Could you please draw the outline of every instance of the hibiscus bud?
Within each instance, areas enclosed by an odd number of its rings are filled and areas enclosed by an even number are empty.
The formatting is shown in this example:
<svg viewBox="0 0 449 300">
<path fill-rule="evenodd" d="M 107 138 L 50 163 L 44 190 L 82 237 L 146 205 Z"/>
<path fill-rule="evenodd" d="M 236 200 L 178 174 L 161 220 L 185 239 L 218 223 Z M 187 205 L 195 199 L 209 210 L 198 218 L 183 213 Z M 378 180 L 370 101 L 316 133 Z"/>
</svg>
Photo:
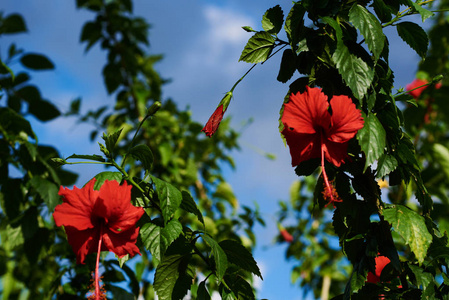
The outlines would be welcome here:
<svg viewBox="0 0 449 300">
<path fill-rule="evenodd" d="M 151 116 L 155 114 L 161 107 L 161 102 L 157 101 L 153 103 L 150 107 L 147 112 L 147 116 Z"/>
<path fill-rule="evenodd" d="M 277 226 L 279 230 L 280 235 L 281 235 L 284 240 L 284 241 L 289 243 L 293 242 L 293 237 L 282 225 L 278 223 Z"/>
<path fill-rule="evenodd" d="M 434 84 L 438 84 L 443 78 L 445 76 L 441 75 L 439 75 L 435 76 L 432 80 L 433 85 Z M 441 86 L 441 83 L 440 84 Z"/>
<path fill-rule="evenodd" d="M 214 112 L 211 116 L 206 124 L 202 130 L 204 133 L 205 131 L 206 136 L 210 137 L 215 133 L 219 126 L 219 125 L 223 118 L 225 112 L 229 104 L 232 97 L 232 92 L 228 92 L 223 98 Z"/>
</svg>

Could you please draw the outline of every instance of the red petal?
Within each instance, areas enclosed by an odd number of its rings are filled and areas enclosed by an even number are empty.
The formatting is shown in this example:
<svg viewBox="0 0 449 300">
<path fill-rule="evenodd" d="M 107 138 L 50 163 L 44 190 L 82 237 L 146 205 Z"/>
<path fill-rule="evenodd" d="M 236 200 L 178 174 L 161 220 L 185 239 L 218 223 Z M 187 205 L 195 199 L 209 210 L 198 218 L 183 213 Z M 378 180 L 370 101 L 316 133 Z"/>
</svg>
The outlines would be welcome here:
<svg viewBox="0 0 449 300">
<path fill-rule="evenodd" d="M 292 128 L 296 133 L 311 134 L 315 134 L 317 127 L 328 128 L 330 124 L 330 115 L 327 109 L 329 105 L 326 94 L 322 93 L 320 88 L 312 88 L 306 87 L 306 91 L 302 94 L 298 92 L 297 94 L 291 94 L 288 102 L 284 104 L 284 111 L 281 120 L 285 127 Z"/>
<path fill-rule="evenodd" d="M 215 133 L 219 126 L 219 125 L 223 118 L 225 110 L 223 109 L 223 105 L 219 105 L 209 119 L 208 121 L 202 130 L 204 133 L 205 131 L 206 136 L 210 137 Z"/>
<path fill-rule="evenodd" d="M 329 140 L 324 140 L 324 143 L 323 148 L 324 146 L 325 159 L 337 167 L 339 167 L 344 161 L 347 157 L 348 156 L 347 151 L 348 143 L 336 143 Z"/>
<path fill-rule="evenodd" d="M 61 187 L 59 193 L 59 195 L 63 196 L 63 204 L 57 205 L 53 214 L 54 219 L 57 226 L 71 226 L 79 230 L 83 230 L 94 227 L 91 220 L 91 215 L 93 207 L 99 194 L 99 192 L 92 189 L 95 183 L 95 179 L 91 179 L 81 190 L 74 186 L 73 190 Z"/>
<path fill-rule="evenodd" d="M 133 206 L 130 201 L 131 199 L 131 188 L 133 187 L 125 182 L 121 185 L 115 180 L 112 181 L 106 180 L 101 187 L 98 199 L 94 206 L 93 213 L 96 216 L 105 220 L 106 225 L 109 229 L 118 233 L 129 229 L 135 226 L 136 223 L 140 218 L 144 212 L 143 208 Z"/>
<path fill-rule="evenodd" d="M 282 133 L 285 137 L 289 148 L 292 159 L 292 167 L 299 165 L 303 161 L 308 160 L 312 158 L 317 158 L 321 157 L 320 138 L 319 134 L 302 134 L 292 131 L 285 126 Z"/>
<path fill-rule="evenodd" d="M 413 82 L 406 86 L 406 90 L 411 90 L 417 88 L 417 87 L 428 83 L 428 81 L 427 80 L 415 79 Z M 410 92 L 409 93 L 414 99 L 418 99 L 419 97 L 422 93 L 427 87 L 427 86 L 417 89 Z"/>
<path fill-rule="evenodd" d="M 98 229 L 94 229 L 78 230 L 75 228 L 70 226 L 66 226 L 65 229 L 68 239 L 68 241 L 77 257 L 77 264 L 84 264 L 84 260 L 87 254 L 93 253 L 97 253 L 97 247 L 99 240 L 99 234 Z"/>
<path fill-rule="evenodd" d="M 339 143 L 343 143 L 348 141 L 356 135 L 357 131 L 364 127 L 364 121 L 361 115 L 361 111 L 357 109 L 355 105 L 349 97 L 341 95 L 343 96 L 335 96 L 331 99 L 330 103 L 332 110 L 332 125 L 327 134 L 327 138 L 332 141 Z"/>
<path fill-rule="evenodd" d="M 375 270 L 376 276 L 378 276 L 380 278 L 382 272 L 385 266 L 390 263 L 390 259 L 384 256 L 379 256 L 375 258 L 376 269 Z"/>
<path fill-rule="evenodd" d="M 110 230 L 106 229 L 102 237 L 104 246 L 110 251 L 115 253 L 120 257 L 125 256 L 123 255 L 129 254 L 131 258 L 136 254 L 140 254 L 139 248 L 135 245 L 139 232 L 139 228 L 131 228 L 131 229 L 117 233 Z"/>
</svg>

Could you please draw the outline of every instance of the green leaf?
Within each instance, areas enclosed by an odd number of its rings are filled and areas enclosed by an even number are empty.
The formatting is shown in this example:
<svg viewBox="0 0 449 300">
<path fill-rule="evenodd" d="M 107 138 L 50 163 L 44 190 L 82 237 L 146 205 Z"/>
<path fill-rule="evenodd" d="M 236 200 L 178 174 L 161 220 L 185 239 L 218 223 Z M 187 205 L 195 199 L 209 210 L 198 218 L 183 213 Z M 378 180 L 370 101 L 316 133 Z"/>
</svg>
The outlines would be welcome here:
<svg viewBox="0 0 449 300">
<path fill-rule="evenodd" d="M 197 300 L 211 300 L 210 294 L 209 293 L 206 288 L 206 279 L 199 284 L 197 292 Z"/>
<path fill-rule="evenodd" d="M 82 42 L 86 41 L 87 45 L 85 51 L 87 52 L 102 36 L 102 24 L 99 20 L 98 22 L 86 22 L 82 29 L 80 40 Z"/>
<path fill-rule="evenodd" d="M 293 75 L 296 70 L 296 54 L 291 50 L 293 49 L 287 49 L 285 50 L 284 50 L 281 62 L 279 73 L 277 77 L 277 80 L 283 83 L 286 83 Z"/>
<path fill-rule="evenodd" d="M 262 26 L 265 31 L 271 34 L 278 34 L 282 27 L 284 15 L 282 10 L 280 6 L 276 4 L 276 6 L 271 8 L 267 10 L 263 16 L 262 22 Z"/>
<path fill-rule="evenodd" d="M 373 80 L 374 72 L 361 58 L 357 57 L 349 52 L 348 48 L 341 42 L 336 45 L 337 47 L 332 57 L 332 59 L 337 67 L 338 71 L 357 99 L 362 100 Z"/>
<path fill-rule="evenodd" d="M 170 184 L 164 181 L 153 176 L 150 176 L 156 188 L 156 192 L 158 196 L 160 202 L 160 206 L 162 211 L 162 215 L 164 219 L 164 222 L 166 225 L 171 218 L 180 205 L 182 201 L 182 194 L 177 188 Z"/>
<path fill-rule="evenodd" d="M 382 30 L 382 26 L 374 15 L 361 5 L 358 4 L 353 6 L 350 10 L 349 15 L 349 21 L 358 29 L 365 39 L 368 48 L 373 54 L 376 62 L 378 60 L 382 51 L 384 47 L 385 41 L 385 36 Z"/>
<path fill-rule="evenodd" d="M 96 161 L 100 162 L 104 162 L 106 161 L 102 156 L 96 155 L 82 155 L 72 154 L 72 155 L 66 158 L 66 160 L 69 159 L 84 159 Z"/>
<path fill-rule="evenodd" d="M 102 139 L 105 141 L 106 147 L 109 152 L 112 153 L 119 139 L 121 133 L 123 129 L 120 129 L 115 132 L 111 134 L 109 134 L 103 133 Z"/>
<path fill-rule="evenodd" d="M 152 223 L 148 223 L 144 224 L 140 230 L 140 234 L 145 248 L 151 252 L 153 259 L 153 263 L 156 267 L 163 257 L 168 247 L 178 238 L 182 231 L 182 224 L 177 220 L 172 220 L 164 227 L 157 226 L 157 225 Z"/>
<path fill-rule="evenodd" d="M 219 282 L 222 280 L 228 266 L 228 262 L 226 254 L 219 244 L 210 236 L 207 234 L 203 234 L 205 235 L 202 235 L 203 240 L 211 247 L 214 258 L 216 271 L 216 275 Z"/>
<path fill-rule="evenodd" d="M 235 297 L 235 299 L 248 300 L 255 300 L 253 288 L 251 286 L 247 281 L 240 276 L 236 274 L 232 274 L 225 277 L 225 281 L 232 293 Z"/>
<path fill-rule="evenodd" d="M 258 32 L 253 35 L 248 41 L 248 42 L 244 48 L 240 57 L 239 61 L 244 61 L 250 63 L 258 63 L 267 60 L 272 51 L 274 47 L 275 40 L 269 33 L 261 31 L 263 32 Z"/>
<path fill-rule="evenodd" d="M 219 242 L 219 244 L 226 254 L 228 262 L 240 267 L 241 268 L 254 274 L 263 279 L 258 266 L 252 255 L 244 246 L 237 242 L 232 240 L 226 240 Z"/>
<path fill-rule="evenodd" d="M 247 26 L 243 26 L 242 29 L 243 29 L 247 32 L 258 32 L 252 28 L 253 27 Z"/>
<path fill-rule="evenodd" d="M 182 191 L 182 201 L 180 207 L 186 211 L 191 213 L 197 216 L 198 220 L 204 225 L 204 220 L 201 212 L 198 208 L 194 200 L 190 194 L 190 193 L 186 191 Z"/>
<path fill-rule="evenodd" d="M 94 190 L 99 190 L 100 188 L 106 180 L 112 181 L 113 180 L 114 180 L 120 183 L 122 180 L 123 176 L 120 172 L 116 172 L 107 171 L 99 173 L 93 177 L 97 180 L 96 181 L 94 185 Z"/>
<path fill-rule="evenodd" d="M 110 63 L 103 68 L 103 75 L 108 94 L 110 94 L 114 92 L 122 83 L 122 75 L 120 67 L 118 64 Z"/>
<path fill-rule="evenodd" d="M 228 202 L 235 210 L 238 206 L 238 201 L 233 191 L 232 187 L 229 183 L 225 182 L 220 182 L 217 187 L 214 193 L 213 192 L 213 197 L 220 198 Z"/>
<path fill-rule="evenodd" d="M 160 300 L 172 300 L 172 295 L 174 291 L 175 286 L 180 275 L 180 267 L 186 260 L 190 259 L 190 254 L 173 254 L 175 255 L 165 256 L 161 262 L 158 266 L 155 273 L 154 284 L 154 288 Z"/>
<path fill-rule="evenodd" d="M 376 177 L 381 178 L 389 174 L 395 170 L 398 166 L 398 162 L 395 157 L 386 153 L 384 153 L 379 159 L 377 168 L 377 172 Z"/>
<path fill-rule="evenodd" d="M 434 276 L 430 273 L 426 272 L 421 268 L 417 266 L 410 264 L 408 266 L 415 276 L 416 284 L 417 287 L 422 287 L 424 291 L 429 285 L 430 284 L 435 284 Z"/>
<path fill-rule="evenodd" d="M 427 255 L 427 251 L 432 241 L 432 236 L 428 231 L 426 226 L 424 217 L 404 206 L 400 205 L 388 205 L 383 211 L 383 215 L 388 222 L 392 225 L 395 231 L 401 235 L 405 242 L 405 243 L 409 245 L 411 250 L 414 254 L 420 264 L 422 264 Z"/>
<path fill-rule="evenodd" d="M 426 33 L 420 26 L 415 23 L 411 22 L 402 22 L 396 25 L 398 34 L 402 39 L 404 41 L 414 50 L 415 50 L 417 54 L 424 58 L 426 57 L 427 50 L 429 41 L 428 42 L 428 37 Z"/>
<path fill-rule="evenodd" d="M 153 154 L 149 147 L 148 146 L 144 144 L 140 144 L 130 149 L 129 154 L 136 159 L 142 162 L 142 164 L 145 170 L 149 171 L 150 170 L 154 160 Z"/>
<path fill-rule="evenodd" d="M 22 56 L 20 60 L 23 66 L 30 69 L 35 70 L 45 70 L 54 69 L 54 64 L 45 56 L 40 54 L 30 53 Z"/>
<path fill-rule="evenodd" d="M 26 32 L 27 30 L 25 22 L 22 16 L 18 14 L 11 14 L 6 17 L 6 18 L 2 20 L 2 23 L 0 27 L 0 34 L 13 34 L 22 32 Z"/>
<path fill-rule="evenodd" d="M 331 26 L 335 31 L 335 35 L 337 39 L 337 43 L 338 42 L 342 41 L 343 33 L 339 23 L 334 19 L 330 17 L 326 16 L 322 18 L 322 20 L 323 22 Z"/>
<path fill-rule="evenodd" d="M 428 10 L 423 8 L 422 6 L 417 3 L 416 3 L 411 0 L 406 0 L 407 4 L 420 14 L 422 18 L 422 22 L 423 22 L 428 18 L 434 15 L 434 13 Z"/>
<path fill-rule="evenodd" d="M 53 212 L 56 205 L 60 202 L 59 200 L 60 198 L 58 194 L 59 189 L 57 185 L 43 178 L 38 176 L 34 176 L 30 181 L 30 183 L 47 205 L 49 212 Z"/>
<path fill-rule="evenodd" d="M 360 146 L 366 157 L 366 163 L 365 161 L 364 172 L 367 168 L 367 167 L 376 161 L 384 152 L 386 144 L 386 132 L 376 115 L 369 113 L 367 116 L 363 114 L 364 116 L 364 127 L 358 131 L 357 136 L 358 141 Z"/>
</svg>

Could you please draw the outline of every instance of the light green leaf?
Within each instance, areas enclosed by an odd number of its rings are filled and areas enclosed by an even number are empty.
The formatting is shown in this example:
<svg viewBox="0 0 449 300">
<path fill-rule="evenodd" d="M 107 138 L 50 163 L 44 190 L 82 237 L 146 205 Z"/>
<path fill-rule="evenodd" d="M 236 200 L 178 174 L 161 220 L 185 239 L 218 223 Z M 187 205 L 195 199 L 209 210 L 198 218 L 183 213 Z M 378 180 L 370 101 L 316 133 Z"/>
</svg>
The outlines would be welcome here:
<svg viewBox="0 0 449 300">
<path fill-rule="evenodd" d="M 214 258 L 216 270 L 216 275 L 219 282 L 222 280 L 228 266 L 228 262 L 226 254 L 219 244 L 210 236 L 207 234 L 203 234 L 205 235 L 202 235 L 203 240 L 211 247 Z"/>
<path fill-rule="evenodd" d="M 204 225 L 204 220 L 201 212 L 198 208 L 194 200 L 190 194 L 190 193 L 186 191 L 182 191 L 182 201 L 180 207 L 186 211 L 191 213 L 197 216 L 198 220 Z"/>
<path fill-rule="evenodd" d="M 281 30 L 283 22 L 283 18 L 284 18 L 283 12 L 280 6 L 276 4 L 276 6 L 271 8 L 267 10 L 263 16 L 262 22 L 262 26 L 265 31 L 270 33 L 273 34 L 277 34 Z"/>
<path fill-rule="evenodd" d="M 428 18 L 434 15 L 434 13 L 424 8 L 420 5 L 419 4 L 414 2 L 411 0 L 406 0 L 408 5 L 411 7 L 420 14 L 422 18 L 422 22 L 423 22 Z"/>
<path fill-rule="evenodd" d="M 373 54 L 376 62 L 378 60 L 382 51 L 384 47 L 385 41 L 385 36 L 382 30 L 382 26 L 374 15 L 361 5 L 358 4 L 353 6 L 350 10 L 349 15 L 349 21 L 358 29 L 365 39 L 368 48 Z"/>
<path fill-rule="evenodd" d="M 427 255 L 427 251 L 432 241 L 432 236 L 428 231 L 425 222 L 424 217 L 404 206 L 400 205 L 388 205 L 383 211 L 383 215 L 387 221 L 391 224 L 396 232 L 400 234 L 405 241 L 405 243 L 409 245 L 411 250 L 414 254 L 420 264 L 422 264 Z"/>
<path fill-rule="evenodd" d="M 258 63 L 267 60 L 272 51 L 274 47 L 275 39 L 269 33 L 262 31 L 263 32 L 258 32 L 253 35 L 249 40 L 241 54 L 239 61 L 244 61 L 250 63 Z"/>
<path fill-rule="evenodd" d="M 54 64 L 45 56 L 40 54 L 30 53 L 22 56 L 20 60 L 23 66 L 30 69 L 35 70 L 45 70 L 54 69 Z"/>
<path fill-rule="evenodd" d="M 122 180 L 123 176 L 120 172 L 116 172 L 106 171 L 104 172 L 99 173 L 93 177 L 97 180 L 96 181 L 94 185 L 94 190 L 99 190 L 100 188 L 106 180 L 112 181 L 114 180 L 120 183 Z"/>
<path fill-rule="evenodd" d="M 402 22 L 396 25 L 398 34 L 401 38 L 404 41 L 419 55 L 423 58 L 425 58 L 427 52 L 428 44 L 429 43 L 427 34 L 420 26 L 415 23 L 411 22 Z"/>
<path fill-rule="evenodd" d="M 342 41 L 343 32 L 338 22 L 334 19 L 330 17 L 326 16 L 322 18 L 322 20 L 323 22 L 328 24 L 335 30 L 335 34 L 338 42 Z"/>
<path fill-rule="evenodd" d="M 336 65 L 338 71 L 357 99 L 362 100 L 372 82 L 374 74 L 373 70 L 360 58 L 350 53 L 347 47 L 341 42 L 337 44 L 337 47 L 332 57 L 332 59 Z"/>
<path fill-rule="evenodd" d="M 426 272 L 421 268 L 415 265 L 409 264 L 408 266 L 411 270 L 415 276 L 416 281 L 416 285 L 423 288 L 424 291 L 429 285 L 430 284 L 435 284 L 434 276 L 430 273 Z"/>
<path fill-rule="evenodd" d="M 178 238 L 182 231 L 182 224 L 177 220 L 171 220 L 165 227 L 161 227 L 156 225 L 157 224 L 149 223 L 144 224 L 140 230 L 140 234 L 145 248 L 151 252 L 153 258 L 153 262 L 156 267 L 161 260 L 165 253 L 168 247 Z"/>
<path fill-rule="evenodd" d="M 130 155 L 142 162 L 143 167 L 148 171 L 150 170 L 154 160 L 153 154 L 149 147 L 143 143 L 132 148 L 129 152 Z"/>
<path fill-rule="evenodd" d="M 179 207 L 182 201 L 182 194 L 177 188 L 170 184 L 164 181 L 153 176 L 150 176 L 156 188 L 156 192 L 158 196 L 162 213 L 164 219 L 164 223 L 167 224 L 172 217 L 175 212 Z"/>
<path fill-rule="evenodd" d="M 226 254 L 229 263 L 236 265 L 247 271 L 251 272 L 256 275 L 262 279 L 262 275 L 261 274 L 258 266 L 252 255 L 244 246 L 237 242 L 232 240 L 223 240 L 219 244 Z"/>
<path fill-rule="evenodd" d="M 103 162 L 105 162 L 105 160 L 102 156 L 96 155 L 82 155 L 72 154 L 72 155 L 66 158 L 66 160 L 69 159 L 84 159 L 96 161 Z"/>
<path fill-rule="evenodd" d="M 434 159 L 435 163 L 436 162 L 440 165 L 443 172 L 448 180 L 449 180 L 449 149 L 448 149 L 443 145 L 438 143 L 434 143 L 432 147 Z"/>
<path fill-rule="evenodd" d="M 115 147 L 118 140 L 123 129 L 121 129 L 111 134 L 109 134 L 103 133 L 102 139 L 105 141 L 106 147 L 111 154 L 112 152 Z"/>
<path fill-rule="evenodd" d="M 365 153 L 366 159 L 364 170 L 376 160 L 384 153 L 384 149 L 386 144 L 386 132 L 376 115 L 370 113 L 366 116 L 364 114 L 364 127 L 358 131 L 357 136 L 361 149 Z"/>
<path fill-rule="evenodd" d="M 38 176 L 34 176 L 30 181 L 30 182 L 33 187 L 37 192 L 42 199 L 43 199 L 47 206 L 49 211 L 53 212 L 56 205 L 60 202 L 59 200 L 60 198 L 58 194 L 59 189 L 57 185 L 43 178 Z"/>
</svg>

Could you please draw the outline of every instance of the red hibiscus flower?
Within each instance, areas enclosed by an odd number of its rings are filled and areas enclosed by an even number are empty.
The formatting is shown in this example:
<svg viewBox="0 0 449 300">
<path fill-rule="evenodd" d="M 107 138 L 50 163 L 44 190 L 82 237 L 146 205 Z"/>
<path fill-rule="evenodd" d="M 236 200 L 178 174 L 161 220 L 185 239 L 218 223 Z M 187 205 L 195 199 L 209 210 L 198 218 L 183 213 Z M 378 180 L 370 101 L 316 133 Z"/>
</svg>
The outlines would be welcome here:
<svg viewBox="0 0 449 300">
<path fill-rule="evenodd" d="M 73 190 L 61 187 L 59 193 L 63 198 L 63 203 L 56 206 L 53 216 L 57 226 L 64 226 L 69 242 L 77 256 L 77 263 L 84 264 L 85 256 L 90 253 L 97 253 L 95 277 L 95 293 L 89 298 L 96 299 L 104 299 L 104 291 L 100 287 L 100 281 L 98 272 L 100 251 L 113 251 L 117 256 L 122 257 L 128 254 L 132 257 L 136 254 L 140 254 L 139 248 L 135 244 L 140 230 L 135 225 L 144 212 L 143 208 L 132 206 L 131 201 L 131 187 L 125 182 L 121 187 L 117 181 L 105 181 L 99 191 L 94 190 L 95 179 L 91 179 L 81 190 L 74 186 Z"/>
<path fill-rule="evenodd" d="M 375 273 L 369 272 L 367 276 L 367 282 L 373 283 L 377 283 L 381 281 L 380 278 L 382 272 L 385 266 L 390 263 L 390 259 L 384 256 L 377 256 L 375 259 Z"/>
<path fill-rule="evenodd" d="M 332 202 L 341 202 L 335 190 L 329 181 L 324 166 L 324 159 L 338 167 L 344 162 L 348 155 L 347 153 L 348 141 L 356 135 L 357 131 L 363 128 L 364 121 L 361 115 L 361 111 L 357 109 L 355 105 L 349 97 L 345 96 L 334 96 L 328 103 L 327 96 L 318 88 L 311 88 L 307 86 L 304 93 L 291 94 L 288 102 L 284 104 L 283 114 L 281 120 L 284 126 L 282 133 L 285 138 L 290 149 L 290 153 L 292 158 L 292 166 L 297 166 L 302 162 L 314 158 L 321 158 L 322 171 L 326 187 L 324 194 L 328 201 Z M 330 106 L 332 114 L 328 111 Z"/>
<path fill-rule="evenodd" d="M 205 131 L 206 136 L 210 137 L 215 133 L 218 128 L 221 121 L 222 121 L 225 110 L 222 105 L 219 105 L 209 119 L 208 121 L 202 130 L 204 133 Z"/>
<path fill-rule="evenodd" d="M 420 88 L 416 88 L 418 87 L 427 84 L 428 82 L 427 80 L 417 79 L 414 80 L 414 81 L 406 86 L 406 90 L 412 90 L 408 93 L 415 99 L 418 99 L 422 93 L 428 86 L 424 86 Z M 440 83 L 436 83 L 435 85 L 435 89 L 437 89 L 441 88 L 442 84 Z"/>
<path fill-rule="evenodd" d="M 282 229 L 280 232 L 280 233 L 284 240 L 285 241 L 289 243 L 293 242 L 293 237 L 286 229 Z"/>
</svg>

